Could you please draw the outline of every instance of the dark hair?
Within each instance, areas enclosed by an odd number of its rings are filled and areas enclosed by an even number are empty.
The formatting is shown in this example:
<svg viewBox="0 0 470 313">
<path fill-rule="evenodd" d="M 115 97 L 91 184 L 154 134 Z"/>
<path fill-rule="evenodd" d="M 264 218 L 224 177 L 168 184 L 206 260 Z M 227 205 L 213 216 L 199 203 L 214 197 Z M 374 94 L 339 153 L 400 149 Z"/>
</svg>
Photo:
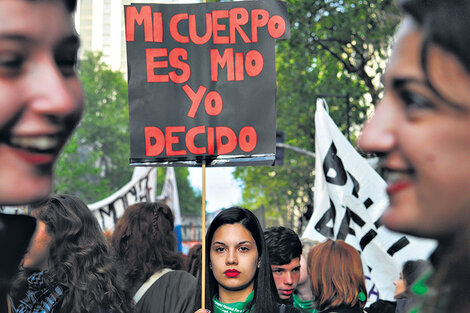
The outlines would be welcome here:
<svg viewBox="0 0 470 313">
<path fill-rule="evenodd" d="M 359 252 L 353 247 L 341 240 L 334 241 L 328 238 L 326 241 L 311 248 L 308 257 L 308 271 L 312 285 L 312 290 L 316 307 L 321 311 L 327 308 L 343 306 L 354 307 L 358 302 L 362 309 L 365 305 L 366 301 L 359 300 L 359 293 L 367 294 L 361 258 Z"/>
<path fill-rule="evenodd" d="M 176 240 L 174 232 L 174 217 L 170 208 L 164 202 L 143 202 L 134 204 L 128 207 L 117 223 L 111 239 L 111 246 L 116 256 L 123 266 L 124 274 L 127 285 L 132 291 L 136 291 L 138 287 L 157 271 L 167 267 L 176 270 L 183 269 L 183 257 L 177 252 L 176 245 Z"/>
<path fill-rule="evenodd" d="M 77 0 L 52 0 L 55 1 L 60 1 L 64 3 L 66 9 L 71 13 L 75 11 L 77 3 Z M 32 2 L 39 0 L 28 0 Z"/>
<path fill-rule="evenodd" d="M 64 0 L 65 5 L 68 11 L 71 12 L 75 11 L 76 6 L 77 2 L 77 0 Z"/>
<path fill-rule="evenodd" d="M 46 231 L 51 234 L 52 240 L 49 247 L 48 272 L 46 283 L 52 285 L 56 282 L 65 287 L 66 291 L 57 312 L 98 312 L 102 309 L 109 312 L 128 312 L 132 311 L 130 295 L 123 289 L 117 278 L 117 272 L 115 264 L 111 258 L 106 240 L 97 221 L 85 203 L 75 196 L 69 195 L 54 195 L 37 203 L 32 206 L 32 215 L 46 224 Z"/>
<path fill-rule="evenodd" d="M 418 23 L 423 34 L 421 54 L 421 59 L 423 71 L 427 74 L 428 70 L 427 62 L 429 49 L 430 44 L 435 44 L 454 55 L 470 74 L 470 55 L 468 52 L 470 49 L 470 36 L 468 36 L 468 29 L 470 29 L 470 2 L 465 0 L 448 0 L 444 1 L 436 0 L 401 0 L 399 3 L 403 10 L 412 17 Z M 443 98 L 433 85 L 427 77 L 427 84 L 439 97 Z"/>
<path fill-rule="evenodd" d="M 424 260 L 410 260 L 406 262 L 405 262 L 403 266 L 402 272 L 404 281 L 405 281 L 407 289 L 420 277 L 428 270 L 431 269 L 431 265 L 428 261 Z"/>
<path fill-rule="evenodd" d="M 260 265 L 254 278 L 254 298 L 251 304 L 246 308 L 247 312 L 260 313 L 267 313 L 278 312 L 277 302 L 278 298 L 277 292 L 269 263 L 268 255 L 266 252 L 265 242 L 263 232 L 258 220 L 252 212 L 246 209 L 238 207 L 231 207 L 220 212 L 211 223 L 206 235 L 206 259 L 210 260 L 210 247 L 215 231 L 220 227 L 227 224 L 241 224 L 250 232 L 254 239 L 256 244 L 260 261 Z M 209 266 L 209 262 L 206 262 L 205 267 L 206 276 L 205 281 L 205 285 L 206 292 L 205 297 L 206 309 L 214 311 L 212 299 L 218 292 L 218 284 Z M 195 311 L 201 307 L 201 292 L 199 288 L 195 300 Z M 199 277 L 199 285 L 201 285 L 201 277 Z"/>
<path fill-rule="evenodd" d="M 275 265 L 282 265 L 289 264 L 293 259 L 298 258 L 300 259 L 300 256 L 302 252 L 302 244 L 297 234 L 292 230 L 288 228 L 280 226 L 275 227 L 271 227 L 265 230 L 264 234 L 266 245 L 269 255 L 270 264 Z"/>
<path fill-rule="evenodd" d="M 202 257 L 202 246 L 201 244 L 197 244 L 193 246 L 192 246 L 189 251 L 185 259 L 185 267 L 187 271 L 195 277 L 197 278 L 200 274 L 201 265 Z"/>
</svg>

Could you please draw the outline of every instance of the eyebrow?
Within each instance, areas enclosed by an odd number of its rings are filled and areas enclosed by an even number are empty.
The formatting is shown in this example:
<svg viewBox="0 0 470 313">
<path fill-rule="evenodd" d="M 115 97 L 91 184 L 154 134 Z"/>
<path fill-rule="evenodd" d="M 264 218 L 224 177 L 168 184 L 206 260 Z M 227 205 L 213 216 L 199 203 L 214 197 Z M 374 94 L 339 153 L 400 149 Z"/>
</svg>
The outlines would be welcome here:
<svg viewBox="0 0 470 313">
<path fill-rule="evenodd" d="M 222 245 L 226 245 L 224 242 L 216 241 L 217 242 L 213 242 L 212 245 L 220 244 Z M 252 244 L 251 243 L 250 241 L 243 241 L 241 242 L 240 242 L 236 245 L 240 245 L 248 243 Z"/>
<path fill-rule="evenodd" d="M 457 111 L 462 112 L 468 112 L 468 110 L 465 106 L 447 99 L 440 93 L 428 79 L 423 80 L 409 77 L 396 77 L 398 78 L 393 78 L 391 83 L 394 89 L 399 90 L 404 88 L 408 84 L 418 84 L 423 86 L 429 89 L 436 97 L 442 101 L 447 105 Z"/>
<path fill-rule="evenodd" d="M 32 37 L 21 34 L 11 33 L 12 34 L 7 33 L 5 34 L 0 34 L 0 40 L 14 41 L 23 43 L 27 44 L 31 44 L 36 42 L 36 40 Z M 77 34 L 73 33 L 72 34 L 64 36 L 63 38 L 59 40 L 57 44 L 54 46 L 69 45 L 74 46 L 78 48 L 80 45 L 80 40 Z"/>
</svg>

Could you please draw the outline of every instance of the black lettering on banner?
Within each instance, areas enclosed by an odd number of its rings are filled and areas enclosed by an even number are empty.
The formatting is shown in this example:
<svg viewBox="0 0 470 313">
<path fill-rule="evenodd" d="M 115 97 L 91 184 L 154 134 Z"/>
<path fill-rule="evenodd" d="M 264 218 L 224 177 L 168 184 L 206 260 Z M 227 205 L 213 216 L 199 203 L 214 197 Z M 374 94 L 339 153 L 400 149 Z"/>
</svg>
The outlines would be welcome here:
<svg viewBox="0 0 470 313">
<path fill-rule="evenodd" d="M 407 237 L 403 236 L 396 242 L 387 250 L 387 253 L 392 256 L 397 252 L 402 249 L 410 243 Z"/>
<path fill-rule="evenodd" d="M 353 187 L 352 194 L 354 197 L 359 198 L 358 192 L 359 192 L 360 187 L 359 183 L 350 172 L 347 172 L 347 173 L 351 179 L 353 183 Z"/>
<path fill-rule="evenodd" d="M 365 250 L 363 249 L 377 236 L 377 232 L 376 232 L 373 230 L 369 230 L 369 232 L 368 232 L 361 238 L 360 243 L 361 250 Z"/>
<path fill-rule="evenodd" d="M 105 209 L 105 207 L 99 209 L 102 225 L 102 229 L 106 229 L 106 226 L 104 221 L 105 219 L 105 215 L 109 216 L 113 218 L 113 222 L 116 223 L 117 219 L 117 217 L 114 205 L 112 203 L 108 206 L 108 210 Z"/>
<path fill-rule="evenodd" d="M 381 218 L 379 218 L 374 224 L 377 229 L 383 225 Z"/>
<path fill-rule="evenodd" d="M 350 208 L 346 207 L 346 211 L 339 230 L 338 234 L 337 239 L 345 240 L 345 239 L 348 234 L 355 235 L 355 233 L 354 229 L 350 227 L 350 224 L 351 220 L 356 224 L 362 228 L 366 223 L 365 222 L 362 218 L 353 211 Z"/>
<path fill-rule="evenodd" d="M 325 174 L 326 181 L 332 184 L 341 186 L 345 184 L 347 180 L 347 176 L 341 159 L 337 155 L 337 149 L 333 141 L 325 157 L 323 164 L 323 170 Z M 332 169 L 335 171 L 336 175 L 333 177 L 328 176 L 329 170 Z"/>
<path fill-rule="evenodd" d="M 367 198 L 363 203 L 367 210 L 374 202 L 369 198 Z"/>
<path fill-rule="evenodd" d="M 334 232 L 333 227 L 329 227 L 328 228 L 327 223 L 331 220 L 334 226 L 336 216 L 336 212 L 335 207 L 331 199 L 330 200 L 330 207 L 324 214 L 315 226 L 316 231 L 317 231 L 324 236 L 328 238 L 333 238 L 334 234 Z"/>
<path fill-rule="evenodd" d="M 139 202 L 139 197 L 138 199 L 137 191 L 134 185 L 127 193 L 126 195 L 130 193 L 133 197 L 134 195 L 134 201 L 132 202 L 136 203 Z"/>
</svg>

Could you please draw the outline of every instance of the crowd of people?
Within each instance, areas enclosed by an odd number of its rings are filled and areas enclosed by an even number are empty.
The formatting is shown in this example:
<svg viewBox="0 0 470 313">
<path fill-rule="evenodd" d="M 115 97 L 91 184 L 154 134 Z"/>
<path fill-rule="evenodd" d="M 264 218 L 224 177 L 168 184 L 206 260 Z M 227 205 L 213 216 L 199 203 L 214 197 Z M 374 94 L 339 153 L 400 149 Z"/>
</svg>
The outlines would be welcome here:
<svg viewBox="0 0 470 313">
<path fill-rule="evenodd" d="M 195 248 L 187 262 L 177 251 L 173 233 L 174 217 L 169 207 L 162 202 L 138 203 L 126 209 L 108 241 L 88 208 L 78 197 L 69 195 L 51 195 L 55 160 L 79 121 L 83 110 L 84 96 L 76 71 L 77 55 L 80 41 L 73 27 L 72 16 L 77 0 L 0 0 L 0 176 L 0 205 L 30 204 L 30 216 L 0 214 L 0 242 L 7 254 L 0 257 L 0 312 L 56 312 L 249 312 L 253 313 L 314 312 L 324 313 L 363 312 L 367 301 L 364 272 L 358 250 L 341 240 L 328 239 L 323 242 L 303 243 L 295 232 L 285 227 L 262 229 L 255 215 L 249 210 L 237 207 L 222 210 L 210 224 L 205 237 L 205 250 Z M 381 218 L 384 224 L 390 230 L 438 240 L 439 245 L 428 263 L 421 260 L 406 262 L 396 283 L 395 312 L 466 312 L 470 301 L 470 244 L 470 166 L 468 160 L 470 153 L 470 48 L 470 0 L 400 0 L 404 14 L 383 79 L 385 92 L 371 119 L 365 124 L 359 143 L 359 149 L 379 156 L 381 173 L 386 181 L 390 205 Z M 206 261 L 203 265 L 199 258 L 203 254 Z"/>
</svg>

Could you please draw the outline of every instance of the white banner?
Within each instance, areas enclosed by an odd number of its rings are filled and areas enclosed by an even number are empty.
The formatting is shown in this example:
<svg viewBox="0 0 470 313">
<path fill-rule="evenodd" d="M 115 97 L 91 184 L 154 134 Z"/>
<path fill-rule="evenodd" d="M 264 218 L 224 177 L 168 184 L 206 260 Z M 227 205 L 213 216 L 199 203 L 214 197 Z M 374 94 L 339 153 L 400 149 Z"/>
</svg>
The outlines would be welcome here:
<svg viewBox="0 0 470 313">
<path fill-rule="evenodd" d="M 89 205 L 88 206 L 98 221 L 103 230 L 112 230 L 115 224 L 119 218 L 124 212 L 127 207 L 135 203 L 142 202 L 151 202 L 155 201 L 156 189 L 156 168 L 140 167 L 135 167 L 130 183 L 129 182 L 115 193 L 112 195 L 102 200 Z"/>
<path fill-rule="evenodd" d="M 181 217 L 179 200 L 178 191 L 175 174 L 173 167 L 167 167 L 165 179 L 161 195 L 157 198 L 161 201 L 165 202 L 171 209 L 174 215 L 175 219 L 175 225 L 181 225 Z"/>
<path fill-rule="evenodd" d="M 394 287 L 393 283 L 398 277 L 403 263 L 408 260 L 415 259 L 426 259 L 436 246 L 434 241 L 421 239 L 389 231 L 380 223 L 380 216 L 388 205 L 388 199 L 385 192 L 386 186 L 385 182 L 368 163 L 352 146 L 340 131 L 325 110 L 326 104 L 323 100 L 318 100 L 315 117 L 316 129 L 316 157 L 314 207 L 313 214 L 302 237 L 322 242 L 326 237 L 334 239 L 342 239 L 356 248 L 361 254 L 368 285 L 369 295 L 369 301 L 375 302 L 378 298 L 393 301 Z"/>
</svg>

